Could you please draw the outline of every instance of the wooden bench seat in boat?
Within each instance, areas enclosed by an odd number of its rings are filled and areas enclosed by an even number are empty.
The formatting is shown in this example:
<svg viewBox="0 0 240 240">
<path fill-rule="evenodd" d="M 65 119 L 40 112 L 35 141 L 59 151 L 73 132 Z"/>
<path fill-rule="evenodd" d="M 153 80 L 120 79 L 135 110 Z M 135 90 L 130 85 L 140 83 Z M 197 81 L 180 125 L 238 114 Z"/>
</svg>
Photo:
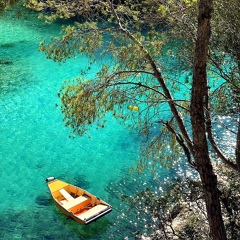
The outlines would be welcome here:
<svg viewBox="0 0 240 240">
<path fill-rule="evenodd" d="M 99 214 L 103 212 L 110 207 L 107 206 L 102 204 L 101 204 L 94 206 L 94 207 L 78 216 L 79 219 L 87 220 L 93 217 L 98 215 Z"/>
<path fill-rule="evenodd" d="M 82 203 L 88 199 L 90 198 L 86 195 L 83 195 L 78 197 L 63 204 L 63 206 L 65 209 L 69 209 L 75 206 L 80 204 L 81 203 Z"/>
<path fill-rule="evenodd" d="M 62 189 L 59 190 L 59 192 L 63 195 L 66 200 L 70 201 L 74 199 L 66 190 L 62 188 Z"/>
</svg>

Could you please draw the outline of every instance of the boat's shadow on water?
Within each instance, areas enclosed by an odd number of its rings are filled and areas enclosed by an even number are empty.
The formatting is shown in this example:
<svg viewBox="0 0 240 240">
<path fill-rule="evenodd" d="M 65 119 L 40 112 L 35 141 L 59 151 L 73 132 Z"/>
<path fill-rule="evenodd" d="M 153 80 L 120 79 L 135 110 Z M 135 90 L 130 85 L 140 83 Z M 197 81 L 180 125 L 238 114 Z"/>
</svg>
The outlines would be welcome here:
<svg viewBox="0 0 240 240">
<path fill-rule="evenodd" d="M 35 203 L 40 207 L 48 206 L 52 205 L 52 198 L 51 200 L 50 196 L 42 195 L 40 195 L 35 198 Z"/>
<path fill-rule="evenodd" d="M 111 222 L 105 217 L 102 218 L 97 220 L 96 222 L 92 222 L 91 224 L 87 225 L 82 225 L 75 222 L 68 218 L 65 218 L 64 222 L 69 229 L 70 231 L 74 232 L 80 237 L 83 239 L 98 239 L 98 236 L 100 239 L 100 236 L 104 236 L 108 229 L 109 225 L 111 225 Z"/>
<path fill-rule="evenodd" d="M 34 206 L 26 206 L 26 208 L 17 210 L 7 209 L 0 213 L 0 239 L 8 240 L 13 239 L 32 239 L 36 240 L 40 239 L 57 240 L 69 239 L 73 240 L 96 239 L 105 239 L 100 236 L 106 236 L 106 232 L 109 225 L 111 225 L 110 221 L 105 217 L 94 222 L 89 225 L 83 225 L 79 224 L 68 218 L 57 209 L 51 199 L 45 196 L 38 196 L 35 201 L 36 205 Z"/>
<path fill-rule="evenodd" d="M 81 239 L 103 239 L 99 236 L 104 236 L 108 229 L 111 224 L 111 223 L 106 216 L 88 225 L 84 225 L 77 223 L 70 218 L 67 217 L 63 214 L 56 208 L 54 204 L 53 204 L 49 207 L 52 208 L 53 214 L 54 214 L 59 225 L 64 225 L 65 230 L 67 227 L 68 231 L 67 232 L 71 233 L 75 236 L 78 236 L 80 240 Z"/>
</svg>

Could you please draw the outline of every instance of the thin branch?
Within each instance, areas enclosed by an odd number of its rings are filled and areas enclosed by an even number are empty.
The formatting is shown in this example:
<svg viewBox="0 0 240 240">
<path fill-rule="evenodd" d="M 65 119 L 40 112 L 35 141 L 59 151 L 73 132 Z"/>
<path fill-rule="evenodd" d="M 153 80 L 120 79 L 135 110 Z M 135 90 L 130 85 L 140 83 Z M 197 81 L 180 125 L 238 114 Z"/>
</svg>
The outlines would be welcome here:
<svg viewBox="0 0 240 240">
<path fill-rule="evenodd" d="M 236 85 L 238 84 L 233 83 L 232 79 L 225 73 L 224 72 L 223 70 L 215 60 L 210 56 L 209 56 L 211 60 L 219 72 L 217 73 L 216 71 L 212 70 L 213 71 L 220 75 L 220 77 L 221 77 L 225 80 L 230 84 L 232 84 L 239 92 L 240 90 L 240 86 Z"/>
<path fill-rule="evenodd" d="M 170 132 L 175 136 L 177 141 L 182 148 L 187 158 L 190 165 L 195 169 L 197 169 L 196 166 L 195 162 L 192 160 L 191 155 L 191 154 L 188 148 L 185 144 L 183 139 L 181 135 L 176 132 L 169 123 L 170 122 L 167 122 L 161 121 L 163 125 L 165 125 Z"/>
<path fill-rule="evenodd" d="M 169 99 L 161 92 L 155 88 L 141 83 L 142 82 L 121 82 L 111 83 L 110 85 L 110 81 L 116 77 L 114 76 L 120 75 L 126 73 L 143 73 L 153 75 L 153 73 L 151 72 L 146 71 L 142 70 L 123 70 L 121 71 L 115 72 L 108 78 L 106 82 L 107 84 L 102 85 L 104 86 L 108 86 L 125 85 L 123 84 L 128 85 L 130 84 L 135 85 L 146 88 L 146 89 L 151 90 L 159 94 L 166 99 L 162 100 L 162 101 L 167 102 L 171 101 L 175 103 L 175 105 L 181 108 L 186 111 L 188 111 L 190 110 L 176 103 L 179 102 L 188 102 L 187 100 L 173 99 Z M 160 100 L 159 102 L 161 102 Z"/>
<path fill-rule="evenodd" d="M 210 142 L 217 155 L 223 162 L 224 163 L 233 169 L 233 170 L 238 171 L 237 165 L 233 163 L 230 159 L 228 159 L 218 147 L 217 143 L 215 142 L 214 137 L 212 131 L 212 123 L 210 114 L 210 110 L 208 104 L 208 97 L 206 100 L 205 112 L 206 116 L 206 130 L 208 134 L 207 135 Z"/>
</svg>

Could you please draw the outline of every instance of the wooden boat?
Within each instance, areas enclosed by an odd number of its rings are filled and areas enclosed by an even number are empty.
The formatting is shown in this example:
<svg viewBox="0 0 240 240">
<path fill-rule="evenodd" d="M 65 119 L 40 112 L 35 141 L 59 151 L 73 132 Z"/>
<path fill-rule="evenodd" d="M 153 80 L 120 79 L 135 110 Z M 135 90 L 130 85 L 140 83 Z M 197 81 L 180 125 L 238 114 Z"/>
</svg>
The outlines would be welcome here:
<svg viewBox="0 0 240 240">
<path fill-rule="evenodd" d="M 86 225 L 102 217 L 112 211 L 112 207 L 107 203 L 83 189 L 59 180 L 52 177 L 46 179 L 49 189 L 54 200 L 55 204 L 64 214 L 80 224 L 84 224 Z"/>
</svg>

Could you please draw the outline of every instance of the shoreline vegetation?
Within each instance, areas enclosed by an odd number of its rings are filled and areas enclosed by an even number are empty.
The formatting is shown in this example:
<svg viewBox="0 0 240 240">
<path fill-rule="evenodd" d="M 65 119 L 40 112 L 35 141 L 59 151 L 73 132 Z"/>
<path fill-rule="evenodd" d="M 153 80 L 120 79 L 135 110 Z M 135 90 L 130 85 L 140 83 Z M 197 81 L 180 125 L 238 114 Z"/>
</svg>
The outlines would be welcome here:
<svg viewBox="0 0 240 240">
<path fill-rule="evenodd" d="M 145 234 L 136 233 L 139 239 L 150 240 L 164 239 L 187 240 L 197 239 L 202 240 L 210 240 L 209 233 L 209 227 L 206 212 L 203 190 L 199 179 L 185 178 L 179 178 L 174 180 L 171 184 L 167 184 L 164 191 L 157 195 L 148 188 L 144 191 L 137 192 L 137 194 L 133 197 L 122 196 L 123 201 L 127 202 L 132 208 L 136 208 L 138 212 L 143 212 L 148 211 L 147 216 L 143 213 L 142 219 L 148 218 L 148 224 L 152 227 L 153 233 L 149 235 Z M 239 190 L 240 186 L 238 174 L 231 172 L 223 163 L 214 163 L 214 169 L 219 178 L 218 187 L 220 193 L 224 222 L 226 226 L 228 239 L 238 239 L 240 230 L 240 220 L 239 216 L 240 212 L 240 195 Z M 140 204 L 138 202 L 140 198 L 143 198 Z"/>
<path fill-rule="evenodd" d="M 169 237 L 173 239 L 192 239 L 193 235 L 195 239 L 211 239 L 209 236 L 209 227 L 206 214 L 206 210 L 203 193 L 200 181 L 191 184 L 188 189 L 190 189 L 190 193 L 188 196 L 189 201 L 181 202 L 180 205 L 180 211 L 173 220 L 170 227 L 168 227 Z M 228 235 L 228 239 L 238 239 L 240 232 L 240 220 L 239 216 L 240 212 L 240 197 L 239 188 L 240 190 L 239 176 L 237 173 L 229 171 L 224 164 L 220 163 L 214 165 L 214 169 L 219 178 L 218 184 L 223 212 L 223 216 L 225 224 L 227 229 Z"/>
</svg>

